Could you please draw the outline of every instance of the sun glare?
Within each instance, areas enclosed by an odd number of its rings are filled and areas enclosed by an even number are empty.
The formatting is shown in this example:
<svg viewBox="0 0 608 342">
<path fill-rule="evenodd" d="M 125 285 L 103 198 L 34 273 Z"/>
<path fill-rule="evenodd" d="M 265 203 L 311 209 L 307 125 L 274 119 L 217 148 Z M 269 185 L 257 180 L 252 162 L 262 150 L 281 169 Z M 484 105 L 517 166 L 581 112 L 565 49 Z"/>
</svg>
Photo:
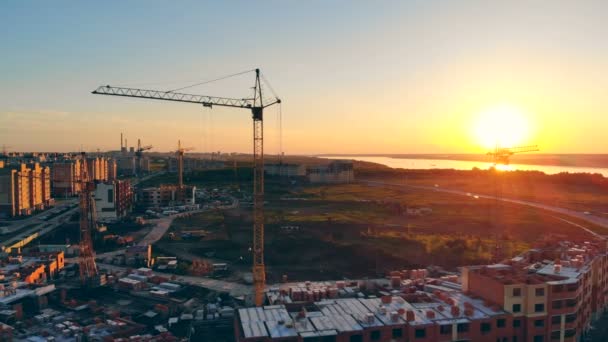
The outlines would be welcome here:
<svg viewBox="0 0 608 342">
<path fill-rule="evenodd" d="M 497 146 L 504 147 L 511 147 L 523 144 L 529 138 L 530 132 L 530 125 L 524 112 L 518 108 L 508 105 L 501 105 L 484 110 L 480 113 L 473 125 L 473 134 L 478 144 L 487 149 L 493 148 Z"/>
</svg>

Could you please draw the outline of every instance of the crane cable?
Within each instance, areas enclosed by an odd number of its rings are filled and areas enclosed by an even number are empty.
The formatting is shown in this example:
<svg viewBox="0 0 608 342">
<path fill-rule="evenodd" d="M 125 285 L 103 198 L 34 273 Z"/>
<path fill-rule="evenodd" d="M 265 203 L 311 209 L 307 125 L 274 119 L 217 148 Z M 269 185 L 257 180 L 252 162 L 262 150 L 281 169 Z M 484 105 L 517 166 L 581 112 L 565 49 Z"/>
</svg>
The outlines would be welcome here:
<svg viewBox="0 0 608 342">
<path fill-rule="evenodd" d="M 168 90 L 168 92 L 173 92 L 193 87 L 218 81 L 237 76 L 248 73 L 256 70 L 254 69 L 250 70 L 248 70 L 229 75 L 214 79 L 200 82 L 194 84 L 171 90 Z"/>
<path fill-rule="evenodd" d="M 262 79 L 265 84 L 270 90 L 276 99 L 279 99 L 279 97 L 272 87 L 269 81 L 265 78 L 264 74 L 260 73 L 260 75 Z"/>
</svg>

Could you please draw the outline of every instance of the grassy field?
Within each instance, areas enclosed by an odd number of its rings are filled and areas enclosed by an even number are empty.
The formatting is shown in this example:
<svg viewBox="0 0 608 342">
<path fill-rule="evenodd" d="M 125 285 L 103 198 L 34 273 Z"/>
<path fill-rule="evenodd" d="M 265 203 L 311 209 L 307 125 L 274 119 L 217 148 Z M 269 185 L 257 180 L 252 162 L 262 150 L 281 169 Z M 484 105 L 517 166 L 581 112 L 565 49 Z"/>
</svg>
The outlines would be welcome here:
<svg viewBox="0 0 608 342">
<path fill-rule="evenodd" d="M 399 170 L 380 167 L 368 168 L 359 173 L 359 179 L 380 179 L 404 184 L 426 186 L 432 186 L 436 184 L 444 188 L 494 196 L 499 195 L 510 198 L 532 201 L 579 211 L 588 211 L 599 216 L 608 217 L 608 179 L 600 175 L 582 174 L 568 174 L 548 175 L 538 172 L 531 171 L 497 172 L 483 170 L 469 171 L 445 170 Z"/>
<path fill-rule="evenodd" d="M 265 259 L 268 265 L 268 277 L 270 281 L 277 280 L 285 273 L 291 279 L 331 279 L 380 275 L 391 269 L 436 265 L 451 269 L 463 265 L 489 262 L 495 251 L 497 237 L 501 242 L 500 254 L 506 257 L 515 255 L 550 237 L 578 240 L 591 239 L 590 235 L 579 228 L 560 220 L 551 213 L 519 205 L 416 189 L 404 190 L 355 184 L 323 186 L 285 184 L 269 177 L 266 183 L 267 192 L 265 209 L 266 227 Z M 225 212 L 212 212 L 175 220 L 169 232 L 178 237 L 183 231 L 204 230 L 208 233 L 205 237 L 165 238 L 161 241 L 163 252 L 174 250 L 191 257 L 212 258 L 229 261 L 238 269 L 248 270 L 251 262 L 250 257 L 252 217 L 250 206 Z M 191 180 L 200 186 L 224 186 L 231 183 L 227 179 L 230 170 L 196 175 Z M 428 208 L 425 214 L 418 215 L 408 214 L 408 209 Z M 430 177 L 416 179 L 418 184 L 426 185 L 432 181 Z M 453 178 L 454 185 L 466 186 L 467 182 Z M 599 230 L 603 229 L 582 224 L 589 228 Z M 242 184 L 243 191 L 247 191 L 247 184 Z M 297 229 L 284 229 L 286 225 Z"/>
</svg>

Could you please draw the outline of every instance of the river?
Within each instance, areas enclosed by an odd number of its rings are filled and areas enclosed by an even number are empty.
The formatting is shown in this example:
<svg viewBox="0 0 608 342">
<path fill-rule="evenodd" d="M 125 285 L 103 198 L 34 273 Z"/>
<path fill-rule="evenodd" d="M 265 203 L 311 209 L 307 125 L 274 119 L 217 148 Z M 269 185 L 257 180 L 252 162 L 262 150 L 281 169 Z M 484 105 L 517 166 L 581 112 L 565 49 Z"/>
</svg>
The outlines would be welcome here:
<svg viewBox="0 0 608 342">
<path fill-rule="evenodd" d="M 480 169 L 487 169 L 493 165 L 488 162 L 433 159 L 417 159 L 397 158 L 377 156 L 323 156 L 323 158 L 334 159 L 343 159 L 363 161 L 385 165 L 392 168 L 417 169 L 445 169 L 470 170 L 476 167 Z M 604 177 L 608 177 L 608 168 L 575 167 L 571 166 L 511 164 L 507 166 L 500 166 L 500 169 L 507 170 L 531 170 L 540 171 L 549 174 L 555 174 L 563 172 L 574 173 L 601 173 Z"/>
</svg>

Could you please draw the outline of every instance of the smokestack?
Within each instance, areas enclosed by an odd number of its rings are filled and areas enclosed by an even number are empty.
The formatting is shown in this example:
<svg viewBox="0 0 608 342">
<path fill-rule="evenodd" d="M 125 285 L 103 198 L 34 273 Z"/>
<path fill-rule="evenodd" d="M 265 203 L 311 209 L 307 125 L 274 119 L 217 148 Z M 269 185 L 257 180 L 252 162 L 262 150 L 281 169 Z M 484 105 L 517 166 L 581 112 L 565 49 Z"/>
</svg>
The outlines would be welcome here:
<svg viewBox="0 0 608 342">
<path fill-rule="evenodd" d="M 123 134 L 121 131 L 121 137 L 120 148 L 121 146 L 120 150 L 122 151 L 123 147 Z"/>
</svg>

